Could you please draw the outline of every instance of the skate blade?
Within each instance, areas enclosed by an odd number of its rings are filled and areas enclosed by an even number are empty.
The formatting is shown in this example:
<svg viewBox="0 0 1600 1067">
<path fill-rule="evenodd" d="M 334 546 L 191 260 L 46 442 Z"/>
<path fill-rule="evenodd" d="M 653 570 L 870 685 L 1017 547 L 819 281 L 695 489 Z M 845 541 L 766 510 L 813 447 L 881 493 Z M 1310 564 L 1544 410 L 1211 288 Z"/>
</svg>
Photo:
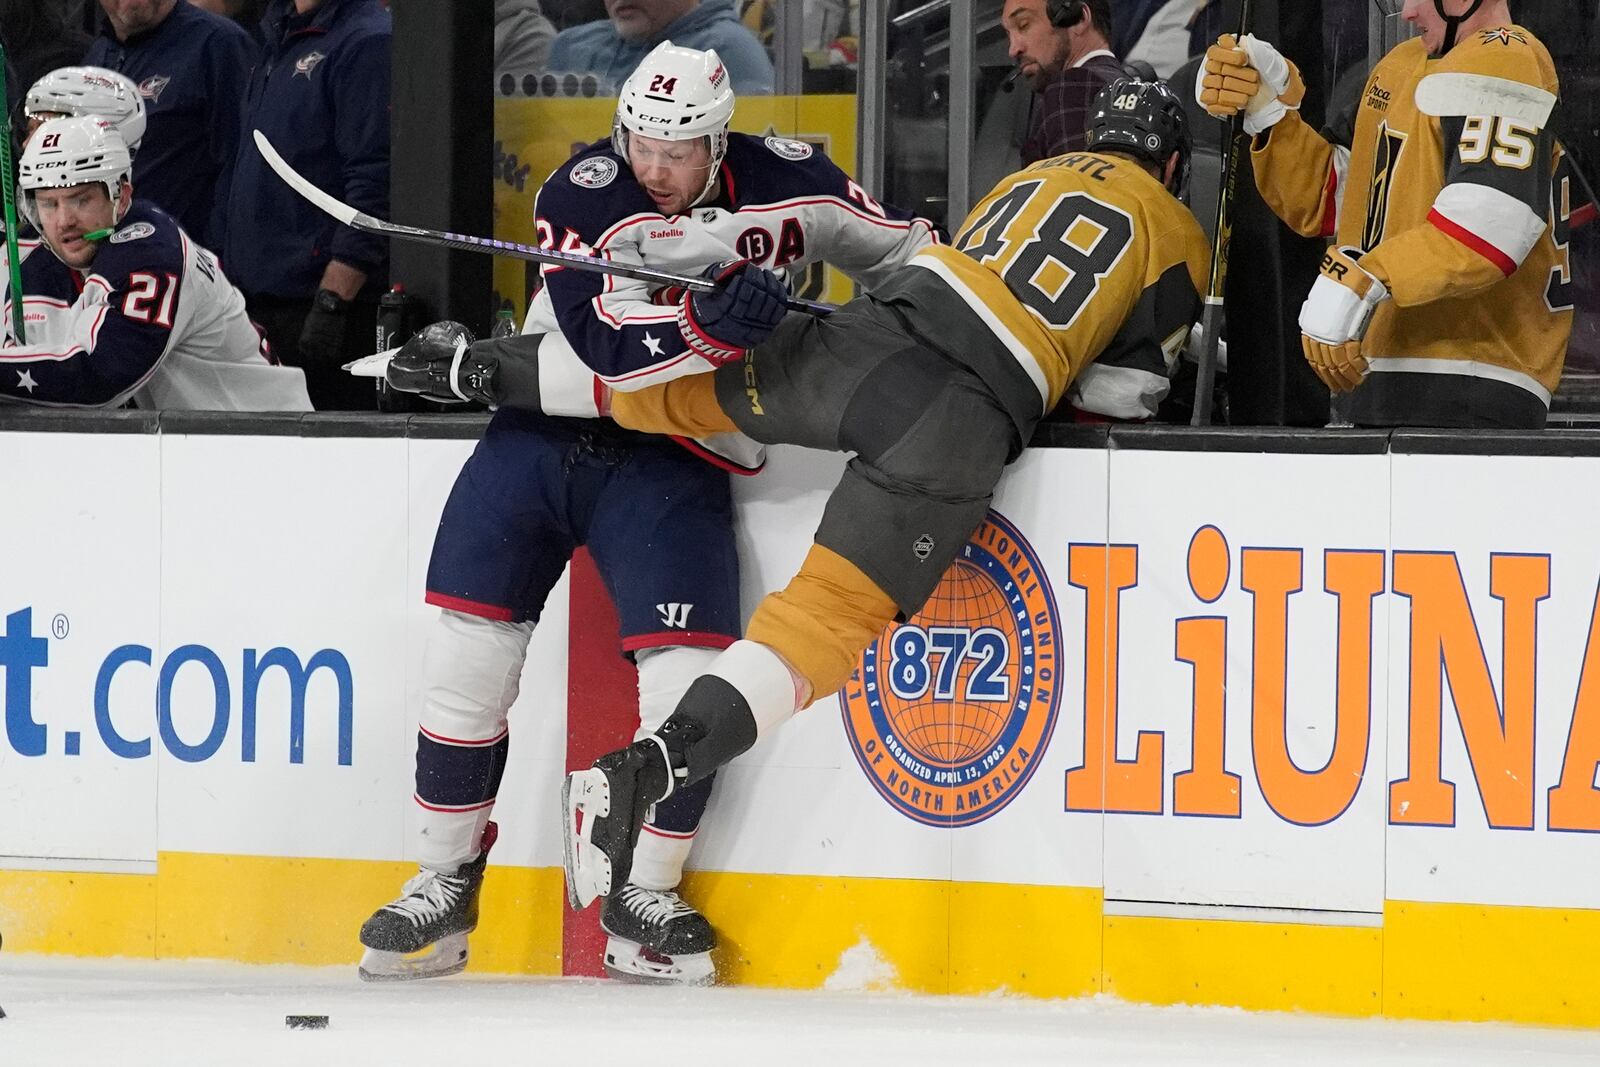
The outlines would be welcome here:
<svg viewBox="0 0 1600 1067">
<path fill-rule="evenodd" d="M 468 961 L 467 935 L 463 933 L 446 937 L 418 953 L 410 954 L 367 948 L 358 967 L 360 979 L 367 982 L 407 981 L 448 976 L 464 971 Z"/>
<path fill-rule="evenodd" d="M 667 957 L 627 939 L 610 937 L 607 942 L 603 962 L 608 975 L 615 980 L 636 984 L 708 986 L 715 984 L 715 968 L 710 952 Z"/>
<path fill-rule="evenodd" d="M 563 783 L 562 795 L 565 824 L 563 828 L 564 869 L 569 905 L 576 911 L 580 911 L 611 891 L 611 858 L 592 844 L 592 835 L 596 820 L 610 815 L 610 789 L 604 772 L 592 769 L 569 774 Z"/>
</svg>

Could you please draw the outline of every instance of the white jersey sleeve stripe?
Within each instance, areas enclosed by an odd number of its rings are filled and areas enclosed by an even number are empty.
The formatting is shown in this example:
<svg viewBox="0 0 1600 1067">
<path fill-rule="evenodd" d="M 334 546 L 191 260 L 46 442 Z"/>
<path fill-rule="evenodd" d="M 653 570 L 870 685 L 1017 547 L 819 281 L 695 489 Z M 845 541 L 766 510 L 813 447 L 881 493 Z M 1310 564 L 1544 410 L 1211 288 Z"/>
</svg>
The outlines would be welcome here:
<svg viewBox="0 0 1600 1067">
<path fill-rule="evenodd" d="M 1433 211 L 1456 228 L 1470 235 L 1500 255 L 1489 257 L 1504 269 L 1506 261 L 1512 265 L 1511 274 L 1523 262 L 1546 228 L 1546 221 L 1520 200 L 1500 190 L 1485 185 L 1457 182 L 1446 186 L 1434 201 Z M 1476 251 L 1485 251 L 1475 244 L 1468 242 Z"/>
</svg>

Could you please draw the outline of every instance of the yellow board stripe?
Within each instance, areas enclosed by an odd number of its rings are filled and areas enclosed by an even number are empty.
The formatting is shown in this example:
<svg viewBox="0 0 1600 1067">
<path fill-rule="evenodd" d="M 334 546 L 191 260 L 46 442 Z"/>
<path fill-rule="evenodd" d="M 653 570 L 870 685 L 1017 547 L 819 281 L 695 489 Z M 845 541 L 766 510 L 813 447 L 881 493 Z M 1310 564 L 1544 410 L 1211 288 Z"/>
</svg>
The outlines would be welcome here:
<svg viewBox="0 0 1600 1067">
<path fill-rule="evenodd" d="M 27 952 L 85 956 L 119 956 L 150 959 L 156 956 L 156 875 L 0 870 L 0 928 L 6 952 Z"/>
<path fill-rule="evenodd" d="M 376 908 L 393 899 L 417 867 L 406 863 L 174 853 L 160 853 L 155 875 L 0 870 L 0 927 L 7 951 L 92 956 L 223 959 L 249 963 L 354 964 L 362 952 L 356 936 L 361 924 Z M 495 936 L 473 938 L 469 969 L 491 973 L 560 975 L 562 873 L 559 868 L 493 868 L 480 904 L 480 925 Z"/>
<path fill-rule="evenodd" d="M 1159 1004 L 1212 1004 L 1259 1010 L 1297 1010 L 1331 1014 L 1363 1016 L 1380 1014 L 1384 939 L 1382 930 L 1375 928 L 1207 919 L 1108 916 L 1104 919 L 1106 991 L 1123 999 Z"/>
<path fill-rule="evenodd" d="M 1408 1018 L 1516 1022 L 1591 1027 L 1600 1026 L 1600 911 L 1391 901 L 1385 906 L 1385 1015 Z"/>
<path fill-rule="evenodd" d="M 683 894 L 713 918 L 723 942 L 716 957 L 723 982 L 789 988 L 887 988 L 928 993 L 1008 993 L 1059 998 L 1108 992 L 1133 1002 L 1229 1005 L 1251 1009 L 1600 1027 L 1600 911 L 1390 901 L 1381 928 L 1270 922 L 1105 915 L 1100 889 L 921 880 L 691 872 Z M 361 953 L 355 935 L 366 916 L 393 896 L 416 868 L 403 863 L 161 853 L 155 875 L 0 870 L 0 926 L 7 951 L 93 956 L 230 959 L 248 963 L 353 964 Z M 559 975 L 564 900 L 560 869 L 494 867 L 486 881 L 470 969 L 488 973 Z"/>
</svg>

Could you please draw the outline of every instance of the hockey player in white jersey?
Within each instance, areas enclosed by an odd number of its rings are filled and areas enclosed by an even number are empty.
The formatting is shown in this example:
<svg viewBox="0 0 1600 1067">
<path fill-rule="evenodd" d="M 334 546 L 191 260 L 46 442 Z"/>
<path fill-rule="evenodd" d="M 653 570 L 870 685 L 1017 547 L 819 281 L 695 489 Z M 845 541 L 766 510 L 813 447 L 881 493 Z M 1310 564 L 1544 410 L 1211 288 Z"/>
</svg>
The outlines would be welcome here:
<svg viewBox="0 0 1600 1067">
<path fill-rule="evenodd" d="M 194 243 L 168 214 L 133 197 L 130 153 L 118 131 L 96 117 L 51 118 L 34 130 L 20 163 L 21 208 L 39 237 L 18 242 L 26 345 L 11 335 L 10 284 L 5 281 L 4 342 L 0 347 L 0 399 L 47 406 L 114 407 L 130 401 L 139 408 L 253 411 L 310 411 L 302 373 L 272 363 L 236 289 L 228 282 L 211 253 Z"/>
<path fill-rule="evenodd" d="M 131 155 L 136 155 L 146 128 L 146 110 L 143 99 L 135 83 L 125 75 L 105 68 L 90 66 L 68 66 L 53 70 L 37 80 L 26 94 L 24 111 L 27 122 L 24 143 L 40 124 L 52 118 L 93 116 L 112 126 L 122 138 Z"/>
<path fill-rule="evenodd" d="M 717 292 L 694 295 L 572 269 L 548 267 L 522 336 L 470 343 L 459 326 L 436 324 L 408 343 L 388 367 L 390 384 L 445 400 L 479 400 L 499 408 L 457 480 L 437 532 L 427 577 L 427 600 L 442 608 L 425 660 L 416 765 L 419 875 L 362 927 L 365 978 L 427 977 L 464 968 L 494 823 L 488 822 L 509 746 L 507 724 L 532 627 L 576 544 L 588 546 L 618 612 L 623 650 L 639 667 L 640 737 L 659 726 L 697 672 L 740 635 L 738 563 L 726 473 L 667 439 L 621 430 L 596 408 L 597 382 L 625 391 L 738 359 L 784 314 L 784 286 L 762 267 L 796 271 L 824 259 L 869 286 L 937 238 L 933 223 L 876 203 L 821 153 L 799 140 L 729 133 L 735 97 L 717 54 L 666 44 L 649 54 L 621 91 L 612 137 L 581 151 L 546 180 L 536 200 L 537 227 L 544 246 L 724 280 Z M 714 930 L 676 891 L 710 791 L 710 779 L 660 805 L 645 827 L 631 881 L 607 901 L 605 967 L 616 977 L 685 982 L 710 980 Z"/>
</svg>

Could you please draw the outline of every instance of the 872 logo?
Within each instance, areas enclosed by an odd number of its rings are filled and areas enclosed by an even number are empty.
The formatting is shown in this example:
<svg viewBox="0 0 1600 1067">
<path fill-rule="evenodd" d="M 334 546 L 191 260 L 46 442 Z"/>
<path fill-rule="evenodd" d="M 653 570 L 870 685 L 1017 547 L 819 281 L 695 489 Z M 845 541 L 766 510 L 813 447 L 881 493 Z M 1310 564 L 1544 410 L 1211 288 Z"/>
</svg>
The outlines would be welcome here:
<svg viewBox="0 0 1600 1067">
<path fill-rule="evenodd" d="M 1031 776 L 1049 740 L 1058 713 L 1058 613 L 1049 582 L 1035 552 L 1011 523 L 991 510 L 917 617 L 889 629 L 864 652 L 857 670 L 840 694 L 846 731 L 858 761 L 877 790 L 896 808 L 915 821 L 941 826 L 966 826 L 990 817 L 1015 798 Z"/>
</svg>

